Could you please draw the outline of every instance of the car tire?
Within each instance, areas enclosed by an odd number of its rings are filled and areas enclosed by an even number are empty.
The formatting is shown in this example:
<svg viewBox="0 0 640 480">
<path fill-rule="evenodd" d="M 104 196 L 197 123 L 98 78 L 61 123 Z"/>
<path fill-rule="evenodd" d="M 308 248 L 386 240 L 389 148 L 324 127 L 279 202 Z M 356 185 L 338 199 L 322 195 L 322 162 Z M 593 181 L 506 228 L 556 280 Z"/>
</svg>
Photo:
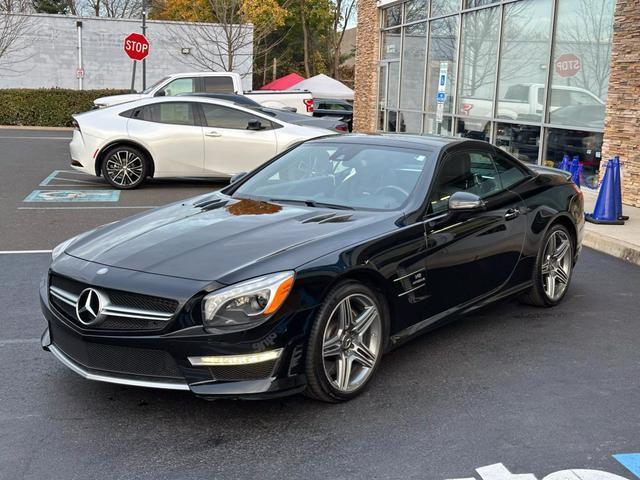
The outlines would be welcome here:
<svg viewBox="0 0 640 480">
<path fill-rule="evenodd" d="M 555 224 L 550 227 L 546 233 L 537 256 L 533 270 L 532 287 L 519 299 L 526 304 L 542 307 L 552 307 L 561 302 L 568 290 L 572 276 L 573 268 L 574 240 L 572 236 L 566 227 L 560 224 Z"/>
<path fill-rule="evenodd" d="M 307 395 L 321 401 L 335 403 L 349 400 L 362 392 L 378 368 L 388 336 L 388 317 L 386 305 L 383 298 L 371 288 L 359 282 L 347 281 L 339 284 L 330 291 L 316 316 L 310 333 L 306 357 Z"/>
<path fill-rule="evenodd" d="M 129 190 L 137 188 L 144 182 L 149 173 L 149 161 L 144 153 L 135 147 L 122 145 L 113 147 L 106 152 L 101 167 L 101 171 L 104 178 L 115 188 L 125 190 Z"/>
</svg>

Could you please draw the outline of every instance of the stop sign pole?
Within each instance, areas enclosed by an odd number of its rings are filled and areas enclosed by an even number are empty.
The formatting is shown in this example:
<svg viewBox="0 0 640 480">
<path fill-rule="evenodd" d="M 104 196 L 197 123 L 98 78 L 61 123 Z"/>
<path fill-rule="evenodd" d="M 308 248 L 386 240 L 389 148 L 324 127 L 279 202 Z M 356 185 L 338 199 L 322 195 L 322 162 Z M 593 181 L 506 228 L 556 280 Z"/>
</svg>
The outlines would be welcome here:
<svg viewBox="0 0 640 480">
<path fill-rule="evenodd" d="M 130 33 L 124 40 L 124 52 L 133 60 L 132 75 L 131 90 L 134 91 L 135 81 L 136 63 L 145 59 L 149 52 L 149 43 L 146 37 L 138 33 Z"/>
</svg>

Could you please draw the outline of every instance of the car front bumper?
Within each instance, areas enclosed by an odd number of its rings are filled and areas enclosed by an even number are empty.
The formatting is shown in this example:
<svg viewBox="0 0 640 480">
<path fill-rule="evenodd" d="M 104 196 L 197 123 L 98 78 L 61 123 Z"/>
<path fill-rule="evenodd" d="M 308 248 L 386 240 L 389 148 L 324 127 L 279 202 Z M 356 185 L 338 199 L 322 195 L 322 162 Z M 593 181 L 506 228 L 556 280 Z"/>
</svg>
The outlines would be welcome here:
<svg viewBox="0 0 640 480">
<path fill-rule="evenodd" d="M 263 329 L 256 329 L 256 338 L 244 334 L 248 342 L 240 342 L 236 345 L 224 344 L 217 341 L 213 335 L 181 335 L 180 331 L 162 335 L 116 335 L 90 334 L 81 331 L 50 303 L 46 282 L 42 282 L 40 290 L 41 307 L 48 325 L 41 338 L 42 348 L 50 352 L 65 366 L 86 379 L 124 385 L 186 391 L 211 399 L 220 397 L 245 398 L 267 398 L 283 396 L 300 392 L 305 388 L 303 326 L 311 311 L 301 312 L 292 316 L 283 326 L 279 321 L 268 333 Z M 278 358 L 270 365 L 255 364 L 236 367 L 232 372 L 249 373 L 250 378 L 229 380 L 229 374 L 225 373 L 221 376 L 221 367 L 193 366 L 187 357 L 197 356 L 224 356 L 261 353 L 279 350 Z M 155 362 L 151 367 L 153 372 L 143 372 L 151 362 Z M 302 329 L 295 333 L 294 323 Z"/>
</svg>

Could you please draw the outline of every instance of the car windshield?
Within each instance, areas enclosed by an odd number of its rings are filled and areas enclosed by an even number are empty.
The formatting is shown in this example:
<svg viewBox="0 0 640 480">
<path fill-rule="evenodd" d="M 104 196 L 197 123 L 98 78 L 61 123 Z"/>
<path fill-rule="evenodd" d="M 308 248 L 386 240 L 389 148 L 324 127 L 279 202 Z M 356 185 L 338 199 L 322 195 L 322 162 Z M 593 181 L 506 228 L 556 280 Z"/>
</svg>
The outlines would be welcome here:
<svg viewBox="0 0 640 480">
<path fill-rule="evenodd" d="M 164 82 L 170 78 L 169 76 L 166 76 L 162 78 L 149 87 L 142 91 L 144 92 L 141 93 L 147 94 L 149 93 L 159 85 Z"/>
<path fill-rule="evenodd" d="M 431 172 L 435 155 L 431 150 L 357 144 L 333 143 L 324 141 L 301 144 L 255 174 L 235 190 L 234 197 L 304 204 L 310 206 L 322 206 L 346 209 L 367 209 L 390 210 L 401 208 L 415 187 L 425 167 Z"/>
</svg>

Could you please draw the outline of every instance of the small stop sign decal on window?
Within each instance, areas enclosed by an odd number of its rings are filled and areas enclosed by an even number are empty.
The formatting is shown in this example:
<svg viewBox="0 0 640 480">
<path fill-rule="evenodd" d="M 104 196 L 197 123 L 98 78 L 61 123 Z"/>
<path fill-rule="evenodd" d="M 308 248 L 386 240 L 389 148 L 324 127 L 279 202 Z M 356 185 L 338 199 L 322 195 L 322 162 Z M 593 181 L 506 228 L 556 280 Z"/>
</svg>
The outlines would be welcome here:
<svg viewBox="0 0 640 480">
<path fill-rule="evenodd" d="M 579 58 L 574 54 L 563 54 L 556 60 L 555 65 L 555 69 L 559 76 L 564 77 L 572 77 L 576 75 L 579 71 L 581 67 L 581 62 Z"/>
</svg>

